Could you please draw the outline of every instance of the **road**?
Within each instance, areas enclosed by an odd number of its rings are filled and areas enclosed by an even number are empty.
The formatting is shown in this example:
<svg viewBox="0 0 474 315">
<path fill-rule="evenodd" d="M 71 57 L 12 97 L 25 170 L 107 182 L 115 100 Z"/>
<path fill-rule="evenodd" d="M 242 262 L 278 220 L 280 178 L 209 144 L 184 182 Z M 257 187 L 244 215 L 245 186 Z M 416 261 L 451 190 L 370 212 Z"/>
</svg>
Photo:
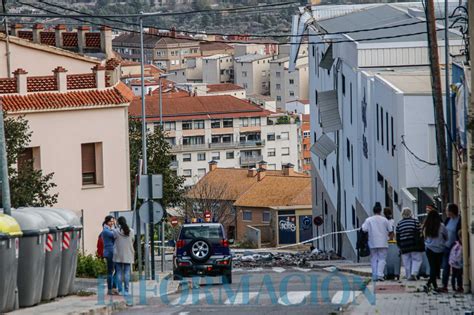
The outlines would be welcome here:
<svg viewBox="0 0 474 315">
<path fill-rule="evenodd" d="M 359 292 L 363 279 L 357 276 L 335 272 L 331 273 L 323 271 L 290 267 L 282 268 L 276 267 L 272 268 L 235 269 L 233 273 L 233 285 L 211 284 L 205 284 L 207 279 L 201 279 L 201 285 L 197 288 L 191 290 L 185 289 L 179 293 L 150 298 L 147 305 L 136 305 L 118 314 L 174 314 L 178 315 L 197 314 L 224 314 L 229 315 L 246 314 L 287 314 L 291 312 L 296 312 L 300 315 L 305 314 L 337 314 L 343 300 L 343 305 L 352 301 L 353 296 Z"/>
</svg>

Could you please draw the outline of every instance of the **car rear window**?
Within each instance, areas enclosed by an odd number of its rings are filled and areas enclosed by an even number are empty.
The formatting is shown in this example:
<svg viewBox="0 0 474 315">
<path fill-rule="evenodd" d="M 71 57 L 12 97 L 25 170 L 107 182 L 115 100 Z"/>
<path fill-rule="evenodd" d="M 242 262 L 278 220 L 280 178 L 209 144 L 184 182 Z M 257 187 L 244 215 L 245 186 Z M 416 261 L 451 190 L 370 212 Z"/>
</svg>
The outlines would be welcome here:
<svg viewBox="0 0 474 315">
<path fill-rule="evenodd" d="M 182 229 L 180 239 L 192 239 L 201 237 L 202 238 L 223 238 L 223 235 L 221 227 L 217 226 L 198 226 L 194 227 L 187 227 Z"/>
</svg>

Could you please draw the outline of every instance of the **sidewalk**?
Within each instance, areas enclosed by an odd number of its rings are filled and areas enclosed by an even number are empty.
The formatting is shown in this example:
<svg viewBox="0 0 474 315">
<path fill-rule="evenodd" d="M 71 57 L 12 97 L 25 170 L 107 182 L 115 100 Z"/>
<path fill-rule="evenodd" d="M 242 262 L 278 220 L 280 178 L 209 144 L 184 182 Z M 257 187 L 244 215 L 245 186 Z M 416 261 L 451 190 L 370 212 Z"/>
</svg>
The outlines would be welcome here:
<svg viewBox="0 0 474 315">
<path fill-rule="evenodd" d="M 418 281 L 396 280 L 372 283 L 368 284 L 367 289 L 372 293 L 366 295 L 362 294 L 351 304 L 346 307 L 343 314 L 359 315 L 380 314 L 427 315 L 431 314 L 454 315 L 464 314 L 474 310 L 474 296 L 471 294 L 454 294 L 451 290 L 448 294 L 428 293 L 423 293 L 423 285 L 427 283 L 427 279 L 422 279 Z M 368 276 L 370 277 L 370 267 L 365 267 L 354 264 L 353 265 L 337 266 L 339 270 Z M 371 301 L 375 304 L 372 305 L 370 299 L 366 296 L 372 296 L 376 298 Z M 401 274 L 404 275 L 404 270 L 402 266 Z"/>
<path fill-rule="evenodd" d="M 127 306 L 124 297 L 120 296 L 105 296 L 106 288 L 98 285 L 98 280 L 94 279 L 76 279 L 78 295 L 73 295 L 57 299 L 51 302 L 17 310 L 7 314 L 16 315 L 28 315 L 33 314 L 38 315 L 42 314 L 55 315 L 62 315 L 66 314 L 70 315 L 89 314 L 87 315 L 104 314 L 111 314 L 115 311 L 124 310 Z M 130 289 L 133 295 L 133 305 L 138 305 L 141 303 L 145 303 L 148 299 L 157 297 L 163 294 L 170 294 L 179 291 L 179 282 L 171 280 L 170 273 L 160 273 L 156 276 L 157 281 L 148 280 L 140 286 L 140 282 L 133 282 Z M 164 283 L 162 280 L 168 277 L 168 282 Z"/>
</svg>

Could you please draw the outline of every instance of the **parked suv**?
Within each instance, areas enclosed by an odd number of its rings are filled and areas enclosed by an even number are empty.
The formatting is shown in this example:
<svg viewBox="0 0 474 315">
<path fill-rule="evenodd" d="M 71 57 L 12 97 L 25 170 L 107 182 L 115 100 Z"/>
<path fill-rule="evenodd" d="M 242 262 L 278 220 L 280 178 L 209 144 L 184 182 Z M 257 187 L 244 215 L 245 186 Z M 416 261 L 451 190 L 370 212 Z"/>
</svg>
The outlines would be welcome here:
<svg viewBox="0 0 474 315">
<path fill-rule="evenodd" d="M 229 246 L 229 240 L 226 239 L 223 226 L 219 223 L 195 223 L 191 224 L 184 224 L 181 228 L 175 249 L 173 260 L 173 274 L 175 280 L 179 280 L 184 277 L 197 275 L 200 276 L 222 276 L 224 283 L 232 283 L 232 258 Z"/>
</svg>

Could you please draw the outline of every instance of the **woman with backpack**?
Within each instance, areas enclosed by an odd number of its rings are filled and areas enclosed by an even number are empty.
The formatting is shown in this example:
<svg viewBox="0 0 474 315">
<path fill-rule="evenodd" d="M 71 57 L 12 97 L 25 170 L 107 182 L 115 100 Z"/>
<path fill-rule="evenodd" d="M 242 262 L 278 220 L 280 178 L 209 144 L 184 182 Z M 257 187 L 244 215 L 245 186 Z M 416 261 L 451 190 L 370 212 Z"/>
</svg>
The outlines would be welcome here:
<svg viewBox="0 0 474 315">
<path fill-rule="evenodd" d="M 106 259 L 107 265 L 107 294 L 111 295 L 115 294 L 114 290 L 115 286 L 115 277 L 114 273 L 115 271 L 113 259 L 115 238 L 113 233 L 115 226 L 115 217 L 108 215 L 110 216 L 106 216 L 102 225 L 103 229 L 99 237 L 99 241 L 102 240 L 103 246 L 103 250 L 102 257 Z M 98 249 L 99 257 L 101 254 Z"/>
<path fill-rule="evenodd" d="M 446 228 L 442 222 L 439 213 L 433 210 L 428 212 L 426 219 L 423 226 L 423 232 L 425 239 L 425 243 L 426 253 L 430 268 L 430 276 L 428 281 L 424 288 L 427 293 L 430 290 L 432 286 L 435 291 L 439 291 L 437 284 L 437 277 L 440 271 L 442 261 L 445 248 L 445 244 L 448 236 Z"/>
<path fill-rule="evenodd" d="M 115 241 L 113 259 L 115 264 L 117 275 L 117 286 L 120 294 L 126 296 L 129 294 L 129 287 L 131 267 L 134 261 L 134 249 L 133 245 L 134 241 L 134 231 L 129 227 L 125 218 L 120 216 L 117 221 L 119 228 L 114 230 L 114 235 Z"/>
<path fill-rule="evenodd" d="M 397 224 L 396 231 L 396 238 L 397 244 L 400 250 L 407 279 L 410 280 L 416 280 L 423 260 L 423 253 L 425 249 L 423 239 L 421 235 L 421 230 L 419 221 L 412 217 L 412 211 L 408 208 L 404 208 L 401 214 L 403 219 Z"/>
</svg>

